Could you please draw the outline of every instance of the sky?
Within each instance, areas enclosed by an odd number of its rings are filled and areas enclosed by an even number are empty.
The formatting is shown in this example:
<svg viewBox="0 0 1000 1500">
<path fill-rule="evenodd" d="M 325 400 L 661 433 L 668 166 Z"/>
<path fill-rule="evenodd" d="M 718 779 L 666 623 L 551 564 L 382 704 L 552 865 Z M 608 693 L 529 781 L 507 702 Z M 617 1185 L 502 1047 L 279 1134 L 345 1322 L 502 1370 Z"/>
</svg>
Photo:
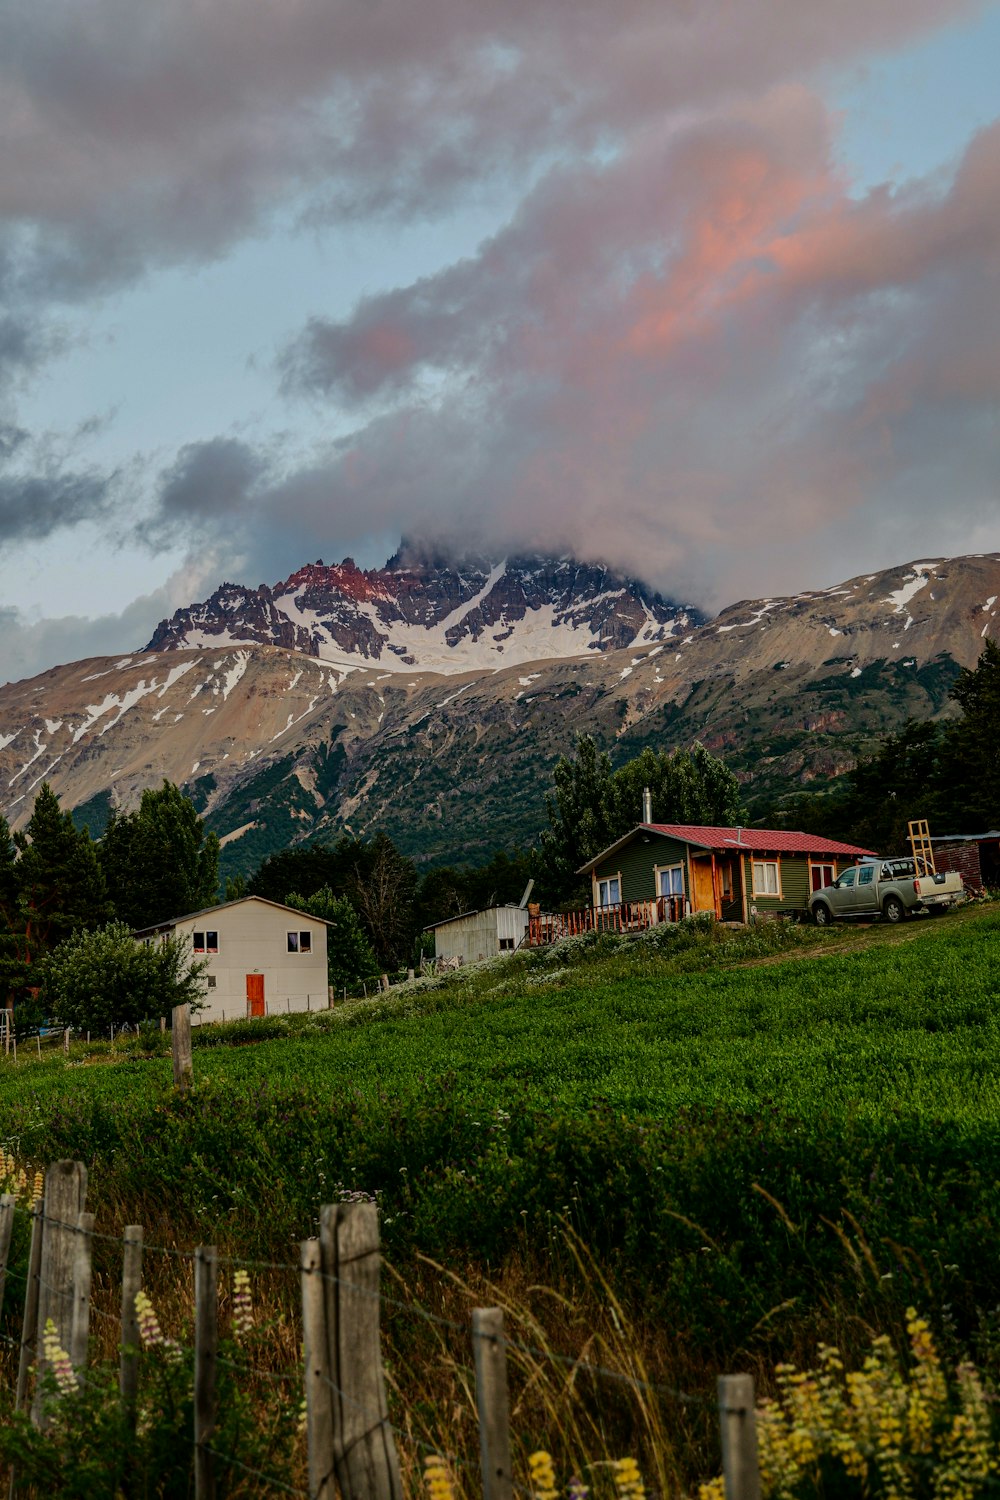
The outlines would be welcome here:
<svg viewBox="0 0 1000 1500">
<path fill-rule="evenodd" d="M 1000 549 L 1000 3 L 888 0 L 420 0 L 8 0 L 0 15 L 0 681 L 29 676 L 60 662 L 140 648 L 161 618 L 226 582 L 274 583 L 316 558 L 380 566 L 404 536 L 496 556 L 542 549 L 608 563 L 709 612 L 742 598 L 802 591 L 918 558 Z"/>
</svg>

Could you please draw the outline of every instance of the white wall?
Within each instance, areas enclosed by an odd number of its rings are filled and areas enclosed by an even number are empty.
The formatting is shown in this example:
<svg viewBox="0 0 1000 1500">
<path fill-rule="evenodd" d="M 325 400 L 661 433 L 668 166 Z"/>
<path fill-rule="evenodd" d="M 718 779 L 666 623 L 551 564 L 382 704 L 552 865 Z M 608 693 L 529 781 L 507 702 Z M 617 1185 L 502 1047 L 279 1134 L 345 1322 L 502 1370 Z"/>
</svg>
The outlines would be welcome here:
<svg viewBox="0 0 1000 1500">
<path fill-rule="evenodd" d="M 191 940 L 194 932 L 218 932 L 218 952 L 192 955 L 208 962 L 205 978 L 214 977 L 216 986 L 205 990 L 206 1007 L 191 1018 L 196 1024 L 208 1021 L 239 1019 L 248 1016 L 247 975 L 256 973 L 263 976 L 266 1014 L 325 1009 L 328 1005 L 327 960 L 327 924 L 302 912 L 293 912 L 254 898 L 247 899 L 179 922 L 173 935 Z M 310 931 L 312 953 L 288 953 L 287 933 Z"/>
<path fill-rule="evenodd" d="M 514 907 L 497 907 L 461 917 L 434 928 L 435 957 L 441 959 L 460 959 L 465 963 L 496 956 L 500 951 L 499 938 L 512 939 L 515 947 L 520 943 L 528 927 L 528 912 Z"/>
</svg>

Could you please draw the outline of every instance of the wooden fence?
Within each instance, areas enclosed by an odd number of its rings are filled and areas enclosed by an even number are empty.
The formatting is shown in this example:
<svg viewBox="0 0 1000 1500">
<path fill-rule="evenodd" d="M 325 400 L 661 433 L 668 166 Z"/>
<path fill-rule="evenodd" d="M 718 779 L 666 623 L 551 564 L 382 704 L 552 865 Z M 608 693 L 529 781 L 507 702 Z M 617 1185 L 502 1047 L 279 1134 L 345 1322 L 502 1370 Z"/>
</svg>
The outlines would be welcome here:
<svg viewBox="0 0 1000 1500">
<path fill-rule="evenodd" d="M 603 907 L 592 907 L 561 913 L 530 913 L 527 935 L 527 947 L 543 946 L 563 939 L 591 932 L 627 933 L 642 931 L 665 922 L 678 923 L 685 915 L 685 899 L 681 896 L 662 896 L 654 899 L 619 903 Z"/>
<path fill-rule="evenodd" d="M 216 1448 L 219 1347 L 219 1254 L 213 1245 L 187 1252 L 145 1245 L 141 1226 L 127 1226 L 121 1239 L 96 1234 L 93 1215 L 86 1211 L 87 1171 L 82 1163 L 65 1160 L 52 1163 L 44 1178 L 44 1196 L 29 1208 L 19 1207 L 13 1194 L 0 1196 L 0 1312 L 3 1306 L 13 1225 L 17 1213 L 30 1217 L 30 1241 L 20 1339 L 12 1341 L 18 1352 L 15 1406 L 43 1430 L 53 1411 L 43 1398 L 52 1346 L 41 1337 L 50 1321 L 79 1381 L 86 1380 L 90 1338 L 92 1252 L 95 1239 L 121 1244 L 122 1266 L 118 1333 L 120 1400 L 135 1421 L 142 1339 L 137 1301 L 142 1288 L 143 1251 L 159 1250 L 194 1261 L 194 1340 L 193 1445 L 196 1500 L 215 1500 L 219 1467 L 246 1469 L 237 1456 Z M 380 1289 L 381 1258 L 377 1207 L 373 1202 L 342 1202 L 321 1208 L 318 1238 L 301 1242 L 299 1265 L 271 1268 L 298 1272 L 302 1320 L 302 1363 L 298 1373 L 304 1389 L 308 1490 L 297 1489 L 288 1477 L 247 1470 L 275 1493 L 299 1495 L 312 1500 L 404 1500 L 396 1437 L 412 1439 L 390 1420 L 381 1350 L 380 1313 L 387 1296 Z M 479 1479 L 484 1500 L 506 1500 L 532 1492 L 514 1480 L 506 1351 L 528 1347 L 507 1338 L 501 1308 L 478 1308 L 465 1332 L 471 1337 L 480 1446 Z M 753 1379 L 746 1374 L 718 1378 L 718 1411 L 727 1500 L 760 1500 Z M 661 1389 L 593 1364 L 573 1362 L 578 1370 L 648 1391 Z M 411 1308 L 453 1329 L 462 1325 Z"/>
</svg>

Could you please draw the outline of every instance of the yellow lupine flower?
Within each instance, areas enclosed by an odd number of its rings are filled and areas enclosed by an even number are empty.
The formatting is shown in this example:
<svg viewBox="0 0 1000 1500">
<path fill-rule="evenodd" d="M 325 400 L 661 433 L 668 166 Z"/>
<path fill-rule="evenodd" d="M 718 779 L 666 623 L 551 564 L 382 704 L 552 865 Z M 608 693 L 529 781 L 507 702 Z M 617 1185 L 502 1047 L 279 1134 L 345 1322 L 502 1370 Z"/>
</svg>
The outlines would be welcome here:
<svg viewBox="0 0 1000 1500">
<path fill-rule="evenodd" d="M 546 1450 L 540 1450 L 530 1454 L 528 1460 L 531 1484 L 531 1488 L 536 1500 L 556 1500 L 557 1488 L 551 1456 Z"/>
<path fill-rule="evenodd" d="M 910 1500 L 929 1489 L 935 1500 L 975 1500 L 992 1477 L 1000 1473 L 1000 1453 L 992 1436 L 991 1411 L 980 1378 L 972 1366 L 961 1367 L 950 1385 L 926 1322 L 911 1309 L 906 1313 L 911 1365 L 904 1372 L 888 1336 L 876 1338 L 860 1370 L 846 1372 L 836 1348 L 820 1346 L 817 1371 L 799 1371 L 787 1364 L 775 1367 L 778 1400 L 762 1400 L 757 1412 L 759 1470 L 763 1500 L 793 1500 L 805 1489 L 819 1488 L 823 1482 L 822 1462 L 838 1459 L 847 1477 L 878 1500 Z M 724 1483 L 720 1477 L 698 1487 L 698 1500 L 724 1500 Z"/>
<path fill-rule="evenodd" d="M 432 1454 L 425 1457 L 424 1464 L 424 1477 L 430 1500 L 453 1500 L 453 1489 L 445 1460 L 440 1455 Z"/>
<path fill-rule="evenodd" d="M 645 1500 L 645 1490 L 636 1459 L 628 1457 L 614 1462 L 614 1475 L 616 1487 L 620 1500 Z"/>
</svg>

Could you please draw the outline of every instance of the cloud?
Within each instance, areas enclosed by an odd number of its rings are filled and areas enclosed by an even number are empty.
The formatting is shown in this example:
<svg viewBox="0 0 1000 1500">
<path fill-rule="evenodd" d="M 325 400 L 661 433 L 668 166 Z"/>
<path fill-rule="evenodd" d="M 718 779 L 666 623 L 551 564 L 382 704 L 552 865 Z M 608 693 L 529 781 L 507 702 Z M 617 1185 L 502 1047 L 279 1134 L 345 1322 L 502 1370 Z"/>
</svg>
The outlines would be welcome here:
<svg viewBox="0 0 1000 1500">
<path fill-rule="evenodd" d="M 378 4 L 274 0 L 145 0 L 140 14 L 129 0 L 94 0 L 83 9 L 69 0 L 11 0 L 0 15 L 0 136 L 4 141 L 0 220 L 12 227 L 6 248 L 23 289 L 72 297 L 134 279 L 151 266 L 211 258 L 294 202 L 315 215 L 431 214 L 467 195 L 482 196 L 499 173 L 523 183 L 552 156 L 611 151 L 649 125 L 764 90 L 792 74 L 843 63 L 870 49 L 886 48 L 975 8 L 971 0 L 897 0 L 891 7 L 850 0 L 831 7 L 791 0 L 650 6 L 647 0 L 558 0 L 471 4 L 464 0 L 379 0 Z"/>
<path fill-rule="evenodd" d="M 973 139 L 950 184 L 918 183 L 853 199 L 832 164 L 830 121 L 821 102 L 804 88 L 783 87 L 741 110 L 643 136 L 609 163 L 560 167 L 541 180 L 514 221 L 470 258 L 405 288 L 368 298 L 344 321 L 311 320 L 281 358 L 286 386 L 355 407 L 363 419 L 349 442 L 256 499 L 264 526 L 269 511 L 329 534 L 365 524 L 491 539 L 497 544 L 571 546 L 621 563 L 677 592 L 678 572 L 721 604 L 736 593 L 785 586 L 793 568 L 810 580 L 840 565 L 856 570 L 869 537 L 886 566 L 936 535 L 954 537 L 997 507 L 1000 456 L 1000 122 Z"/>
<path fill-rule="evenodd" d="M 114 480 L 98 473 L 55 472 L 44 474 L 0 474 L 0 542 L 39 541 L 61 528 L 100 518 L 106 515 L 111 502 Z M 4 434 L 0 430 L 0 452 Z M 15 441 L 23 436 L 17 433 Z"/>
<path fill-rule="evenodd" d="M 167 525 L 178 521 L 184 523 L 206 514 L 214 518 L 226 518 L 244 509 L 253 492 L 267 471 L 268 461 L 243 441 L 224 437 L 184 445 L 173 463 L 161 473 L 158 497 L 162 521 Z"/>
<path fill-rule="evenodd" d="M 148 639 L 159 620 L 176 605 L 171 604 L 167 588 L 134 601 L 124 611 L 95 618 L 64 616 L 33 620 L 17 609 L 0 608 L 0 659 L 3 663 L 4 680 L 12 682 L 32 677 L 58 663 L 68 663 L 125 651 Z"/>
</svg>

